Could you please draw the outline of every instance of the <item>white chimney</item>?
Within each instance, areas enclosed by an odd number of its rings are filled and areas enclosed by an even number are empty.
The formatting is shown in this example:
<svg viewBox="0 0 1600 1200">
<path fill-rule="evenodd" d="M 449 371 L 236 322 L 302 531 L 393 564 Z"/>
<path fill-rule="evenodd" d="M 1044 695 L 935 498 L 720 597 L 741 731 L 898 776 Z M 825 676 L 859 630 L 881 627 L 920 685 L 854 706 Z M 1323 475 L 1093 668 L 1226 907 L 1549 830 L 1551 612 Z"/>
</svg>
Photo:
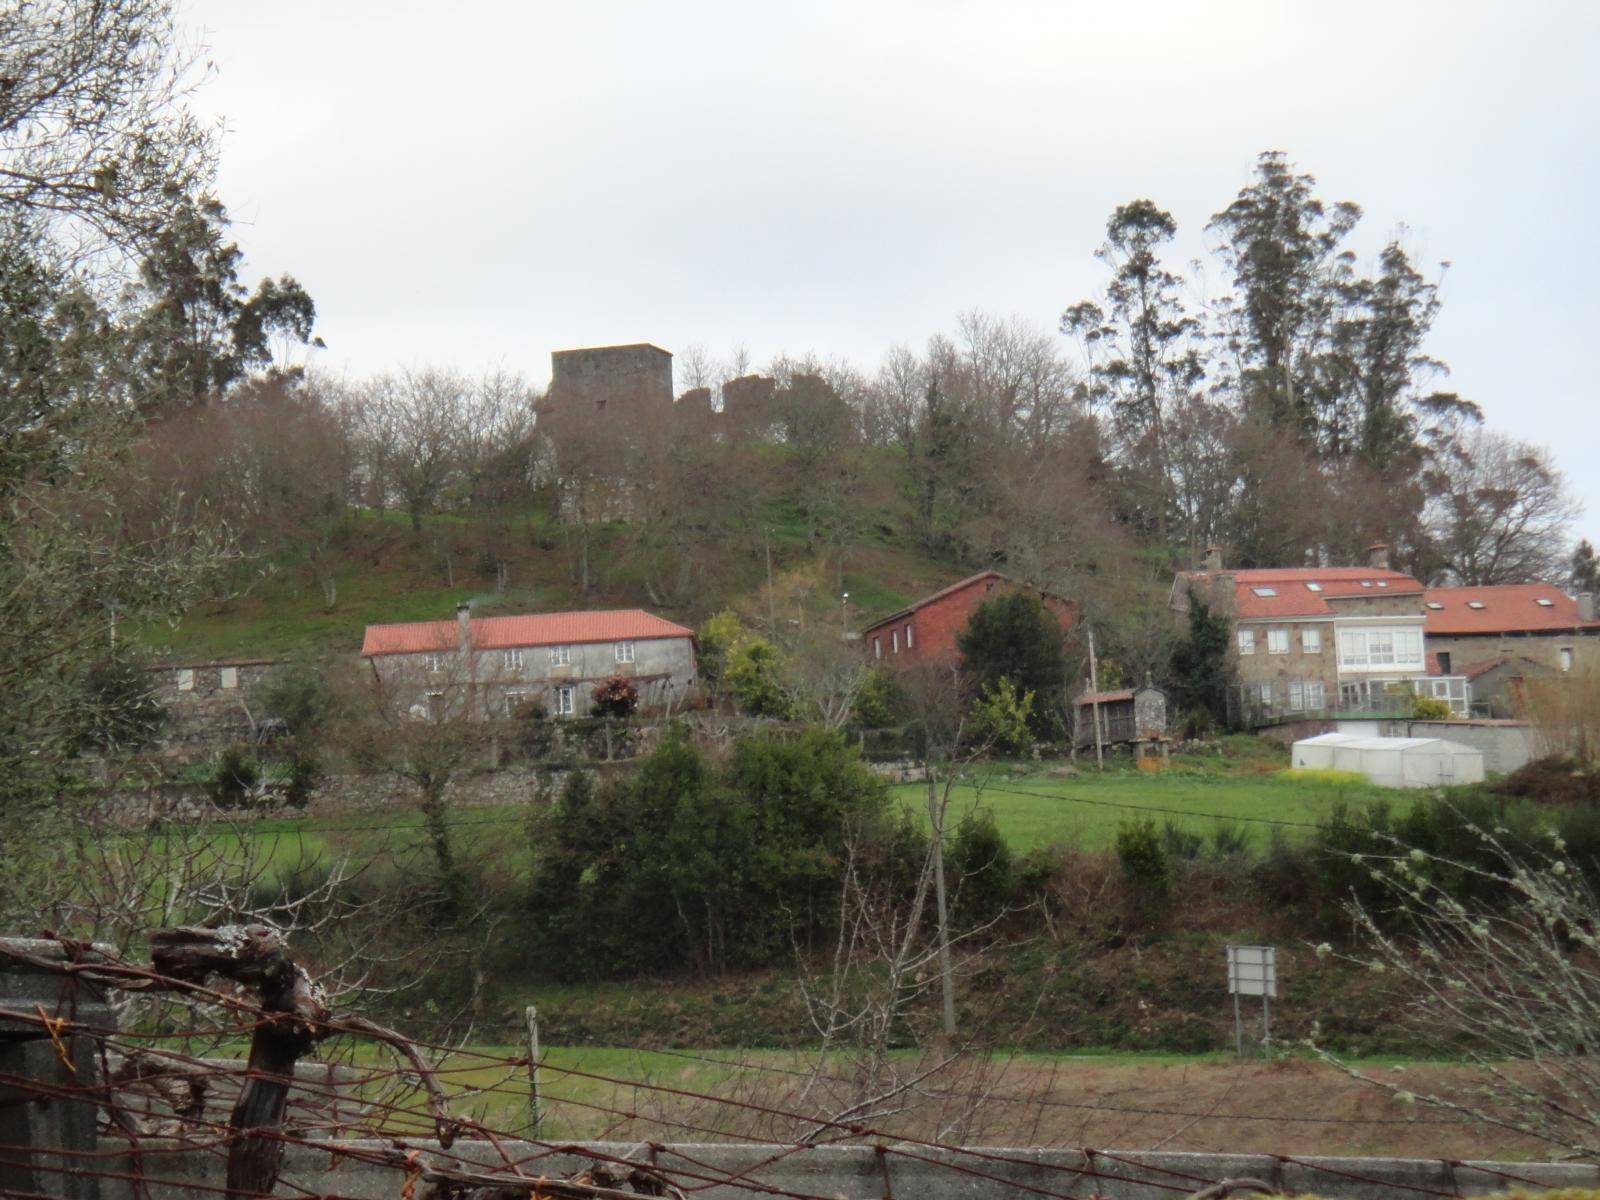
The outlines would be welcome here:
<svg viewBox="0 0 1600 1200">
<path fill-rule="evenodd" d="M 470 604 L 466 603 L 457 604 L 455 611 L 458 628 L 458 639 L 460 649 L 464 652 L 469 651 L 471 642 L 470 617 Z"/>
<path fill-rule="evenodd" d="M 1376 542 L 1368 547 L 1368 567 L 1379 570 L 1388 570 L 1390 566 L 1389 551 L 1388 544 L 1381 542 Z"/>
<path fill-rule="evenodd" d="M 1580 619 L 1587 621 L 1595 620 L 1595 593 L 1591 591 L 1585 591 L 1577 594 L 1576 599 Z"/>
</svg>

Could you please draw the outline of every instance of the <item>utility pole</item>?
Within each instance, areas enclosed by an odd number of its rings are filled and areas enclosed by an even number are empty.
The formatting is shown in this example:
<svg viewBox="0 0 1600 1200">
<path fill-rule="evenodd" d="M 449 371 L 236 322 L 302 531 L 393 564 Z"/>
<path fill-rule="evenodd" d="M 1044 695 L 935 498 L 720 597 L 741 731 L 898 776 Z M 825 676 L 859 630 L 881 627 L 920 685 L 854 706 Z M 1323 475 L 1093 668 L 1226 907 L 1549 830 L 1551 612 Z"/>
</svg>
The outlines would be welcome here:
<svg viewBox="0 0 1600 1200">
<path fill-rule="evenodd" d="M 849 592 L 843 592 L 841 599 L 842 604 L 841 611 L 841 634 L 842 638 L 848 636 L 848 606 Z"/>
<path fill-rule="evenodd" d="M 938 927 L 940 968 L 942 980 L 943 1026 L 946 1038 L 954 1039 L 956 1032 L 952 961 L 950 953 L 948 916 L 943 859 L 943 812 L 938 800 L 938 789 L 931 760 L 925 767 L 930 818 L 933 831 L 933 858 Z"/>
<path fill-rule="evenodd" d="M 1103 770 L 1103 740 L 1100 709 L 1095 644 L 1093 631 L 1091 627 L 1088 631 L 1088 642 L 1091 674 L 1090 679 L 1092 716 L 1094 728 L 1097 769 Z"/>
<path fill-rule="evenodd" d="M 770 528 L 763 527 L 764 542 L 767 582 L 767 604 L 769 616 L 769 631 L 775 634 L 776 628 L 774 601 L 774 588 L 772 559 L 770 541 Z"/>
</svg>

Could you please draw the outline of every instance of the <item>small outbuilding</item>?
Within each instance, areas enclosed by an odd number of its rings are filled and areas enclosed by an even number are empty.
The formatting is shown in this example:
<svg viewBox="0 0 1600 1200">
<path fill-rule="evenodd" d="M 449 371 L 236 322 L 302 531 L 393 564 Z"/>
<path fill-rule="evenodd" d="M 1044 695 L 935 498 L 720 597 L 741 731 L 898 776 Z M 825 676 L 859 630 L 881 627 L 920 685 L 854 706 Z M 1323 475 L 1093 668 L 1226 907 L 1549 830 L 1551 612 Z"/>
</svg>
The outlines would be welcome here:
<svg viewBox="0 0 1600 1200">
<path fill-rule="evenodd" d="M 1361 774 L 1377 785 L 1392 787 L 1435 787 L 1482 782 L 1485 777 L 1483 753 L 1477 749 L 1441 738 L 1372 736 L 1338 733 L 1328 733 L 1296 741 L 1292 750 L 1292 767 L 1296 770 L 1336 770 Z"/>
<path fill-rule="evenodd" d="M 1167 733 L 1167 709 L 1165 693 L 1147 684 L 1143 687 L 1100 692 L 1086 692 L 1077 698 L 1074 709 L 1075 744 L 1079 750 L 1096 745 L 1096 721 L 1098 717 L 1099 742 L 1105 746 L 1128 744 L 1138 745 L 1162 741 Z"/>
</svg>

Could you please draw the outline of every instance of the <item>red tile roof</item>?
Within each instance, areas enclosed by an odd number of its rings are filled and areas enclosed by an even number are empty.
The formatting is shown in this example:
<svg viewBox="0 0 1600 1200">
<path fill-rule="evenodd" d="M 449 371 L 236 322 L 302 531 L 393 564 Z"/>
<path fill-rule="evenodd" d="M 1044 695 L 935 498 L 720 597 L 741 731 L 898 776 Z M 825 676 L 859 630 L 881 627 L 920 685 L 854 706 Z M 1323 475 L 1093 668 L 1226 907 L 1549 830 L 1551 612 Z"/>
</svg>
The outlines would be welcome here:
<svg viewBox="0 0 1600 1200">
<path fill-rule="evenodd" d="M 1135 696 L 1136 690 L 1131 688 L 1095 693 L 1086 693 L 1077 697 L 1077 705 L 1086 706 L 1132 700 Z"/>
<path fill-rule="evenodd" d="M 1600 635 L 1600 621 L 1586 621 L 1580 616 L 1577 601 L 1555 586 L 1546 584 L 1520 584 L 1483 587 L 1453 587 L 1428 589 L 1425 595 L 1426 613 L 1425 633 L 1430 636 L 1440 636 L 1532 632 L 1557 632 L 1579 630 Z"/>
<path fill-rule="evenodd" d="M 470 619 L 472 646 L 477 649 L 497 649 L 619 641 L 693 637 L 693 631 L 638 609 L 602 611 L 581 611 Z M 367 626 L 362 651 L 363 656 L 452 650 L 458 646 L 458 621 L 453 618 L 437 621 Z"/>
<path fill-rule="evenodd" d="M 1202 584 L 1217 580 L 1232 580 L 1235 616 L 1242 619 L 1297 618 L 1335 615 L 1335 610 L 1326 603 L 1328 598 L 1381 595 L 1418 595 L 1424 591 L 1421 583 L 1403 572 L 1367 567 L 1311 568 L 1279 568 L 1189 572 L 1183 577 Z M 1257 594 L 1257 589 L 1271 589 L 1276 595 L 1262 596 Z"/>
</svg>

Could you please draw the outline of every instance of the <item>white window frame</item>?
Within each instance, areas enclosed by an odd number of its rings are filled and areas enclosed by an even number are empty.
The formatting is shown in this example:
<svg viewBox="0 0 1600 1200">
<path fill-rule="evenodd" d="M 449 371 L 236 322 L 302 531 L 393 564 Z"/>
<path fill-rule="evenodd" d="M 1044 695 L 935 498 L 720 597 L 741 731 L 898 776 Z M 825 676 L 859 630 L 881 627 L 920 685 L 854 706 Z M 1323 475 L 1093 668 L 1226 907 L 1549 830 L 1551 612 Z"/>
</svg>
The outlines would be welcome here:
<svg viewBox="0 0 1600 1200">
<path fill-rule="evenodd" d="M 427 671 L 437 673 L 444 670 L 444 653 L 432 652 L 424 655 L 424 666 Z"/>
<path fill-rule="evenodd" d="M 1320 710 L 1326 707 L 1326 696 L 1324 683 L 1320 680 L 1303 681 L 1303 694 L 1306 711 Z"/>
<path fill-rule="evenodd" d="M 195 687 L 195 671 L 191 668 L 182 668 L 177 671 L 177 690 L 182 691 L 193 691 Z"/>
<path fill-rule="evenodd" d="M 617 663 L 631 663 L 635 661 L 635 643 L 631 640 L 615 642 L 614 647 L 614 658 Z"/>
<path fill-rule="evenodd" d="M 1363 629 L 1341 629 L 1338 633 L 1338 660 L 1340 668 L 1373 669 L 1423 670 L 1425 666 L 1422 632 L 1418 628 L 1377 626 Z"/>
<path fill-rule="evenodd" d="M 1303 653 L 1320 653 L 1322 648 L 1321 629 L 1314 627 L 1308 627 L 1301 630 L 1301 648 Z"/>
<path fill-rule="evenodd" d="M 1249 685 L 1257 703 L 1266 708 L 1272 707 L 1274 700 L 1274 690 L 1272 681 L 1267 681 Z"/>
<path fill-rule="evenodd" d="M 219 669 L 219 687 L 230 690 L 238 688 L 239 683 L 238 667 L 224 666 Z"/>
<path fill-rule="evenodd" d="M 568 645 L 550 646 L 549 653 L 549 659 L 551 667 L 570 666 L 572 659 L 571 655 L 572 647 Z"/>
<path fill-rule="evenodd" d="M 1297 680 L 1288 681 L 1287 690 L 1288 710 L 1292 712 L 1305 711 L 1304 696 L 1304 687 L 1302 682 Z"/>
<path fill-rule="evenodd" d="M 575 696 L 576 690 L 574 685 L 562 685 L 555 688 L 554 699 L 554 715 L 561 716 L 570 716 L 575 714 Z"/>
<path fill-rule="evenodd" d="M 524 657 L 523 650 L 519 648 L 510 648 L 502 651 L 502 670 L 522 671 L 524 665 Z"/>
<path fill-rule="evenodd" d="M 1252 655 L 1256 652 L 1255 630 L 1248 628 L 1240 628 L 1237 632 L 1237 638 L 1238 654 L 1243 655 Z"/>
<path fill-rule="evenodd" d="M 899 654 L 900 648 L 899 633 L 898 629 L 891 629 L 891 653 Z"/>
<path fill-rule="evenodd" d="M 909 622 L 904 625 L 905 646 L 907 650 L 913 649 L 914 642 L 912 626 Z"/>
<path fill-rule="evenodd" d="M 1268 629 L 1267 634 L 1267 649 L 1269 654 L 1276 655 L 1285 655 L 1289 653 L 1290 645 L 1289 631 L 1285 629 Z"/>
<path fill-rule="evenodd" d="M 881 660 L 882 656 L 881 636 L 877 635 L 873 635 L 872 643 L 875 660 Z"/>
<path fill-rule="evenodd" d="M 507 717 L 513 716 L 513 711 L 517 704 L 524 700 L 537 697 L 538 693 L 535 689 L 525 688 L 510 688 L 505 691 L 503 699 L 504 713 Z"/>
<path fill-rule="evenodd" d="M 1560 647 L 1558 653 L 1558 658 L 1560 670 L 1564 673 L 1569 672 L 1573 669 L 1574 663 L 1574 651 L 1572 647 Z"/>
</svg>

